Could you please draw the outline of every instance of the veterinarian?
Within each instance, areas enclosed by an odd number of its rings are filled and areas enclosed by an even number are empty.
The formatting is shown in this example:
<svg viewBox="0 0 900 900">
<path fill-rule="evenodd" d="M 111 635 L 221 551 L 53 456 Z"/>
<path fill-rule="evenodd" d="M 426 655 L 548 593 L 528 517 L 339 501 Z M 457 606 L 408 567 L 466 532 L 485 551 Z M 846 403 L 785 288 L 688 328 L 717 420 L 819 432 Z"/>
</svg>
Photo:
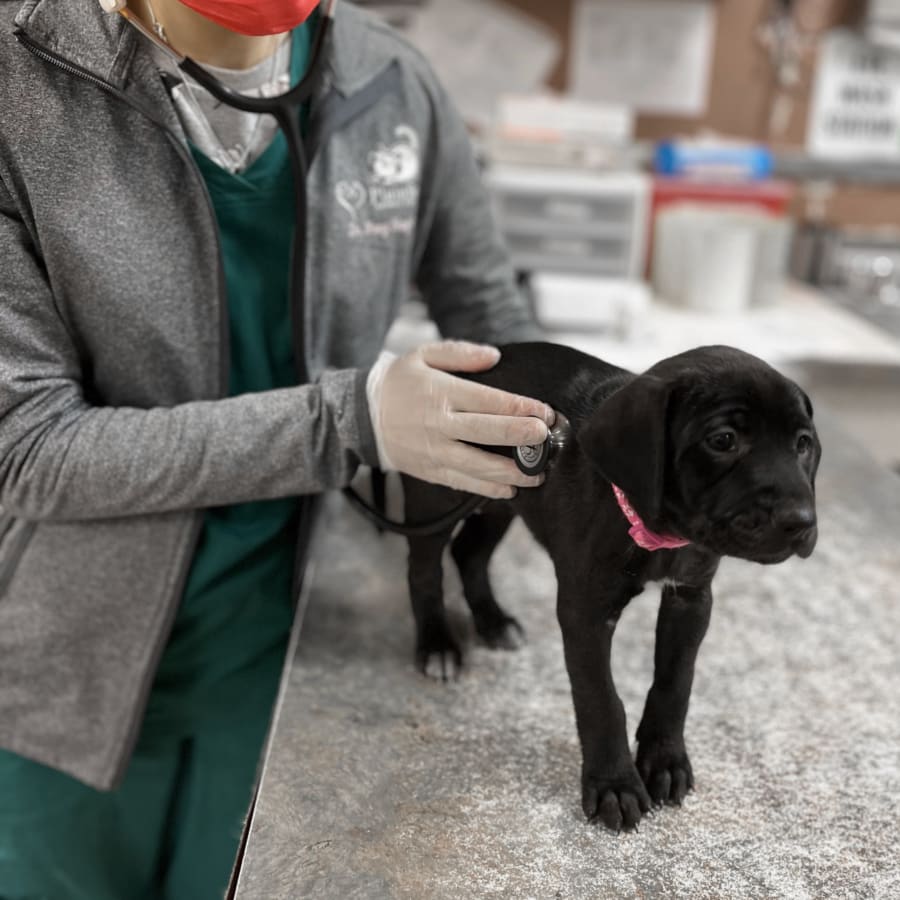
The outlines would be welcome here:
<svg viewBox="0 0 900 900">
<path fill-rule="evenodd" d="M 0 619 L 0 897 L 87 900 L 222 897 L 235 857 L 280 676 L 318 493 L 346 485 L 361 464 L 382 465 L 495 498 L 535 484 L 507 460 L 462 443 L 515 445 L 542 442 L 553 413 L 540 402 L 484 388 L 447 373 L 490 368 L 499 356 L 489 343 L 529 338 L 536 333 L 496 234 L 463 125 L 423 58 L 368 14 L 339 3 L 326 41 L 316 44 L 326 12 L 308 0 L 132 0 L 117 14 L 113 0 L 3 0 L 0 8 Z M 181 55 L 244 96 L 272 97 L 309 76 L 311 94 L 297 113 L 307 155 L 306 210 L 296 210 L 289 144 L 274 120 L 221 104 L 177 67 Z M 413 282 L 444 336 L 456 338 L 397 358 L 378 353 Z M 293 283 L 300 253 L 306 277 Z"/>
</svg>

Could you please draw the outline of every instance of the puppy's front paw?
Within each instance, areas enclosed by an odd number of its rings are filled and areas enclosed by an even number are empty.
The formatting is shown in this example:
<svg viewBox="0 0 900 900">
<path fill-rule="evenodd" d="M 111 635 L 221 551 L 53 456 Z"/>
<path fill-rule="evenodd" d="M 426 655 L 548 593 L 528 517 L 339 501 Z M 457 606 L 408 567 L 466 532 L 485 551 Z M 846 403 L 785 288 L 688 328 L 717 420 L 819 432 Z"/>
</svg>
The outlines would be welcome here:
<svg viewBox="0 0 900 900">
<path fill-rule="evenodd" d="M 584 813 L 589 820 L 598 820 L 608 828 L 617 832 L 623 829 L 629 830 L 635 828 L 643 815 L 651 809 L 650 798 L 636 770 L 629 760 L 630 771 L 617 777 L 609 777 L 586 774 L 582 780 L 582 801 Z"/>
<path fill-rule="evenodd" d="M 691 764 L 682 739 L 649 739 L 640 742 L 637 755 L 637 769 L 655 805 L 681 805 L 687 793 L 693 789 L 694 783 Z"/>
<path fill-rule="evenodd" d="M 462 668 L 462 651 L 450 632 L 445 622 L 424 628 L 417 641 L 416 658 L 417 667 L 421 673 L 433 679 L 446 682 L 457 678 Z"/>
</svg>

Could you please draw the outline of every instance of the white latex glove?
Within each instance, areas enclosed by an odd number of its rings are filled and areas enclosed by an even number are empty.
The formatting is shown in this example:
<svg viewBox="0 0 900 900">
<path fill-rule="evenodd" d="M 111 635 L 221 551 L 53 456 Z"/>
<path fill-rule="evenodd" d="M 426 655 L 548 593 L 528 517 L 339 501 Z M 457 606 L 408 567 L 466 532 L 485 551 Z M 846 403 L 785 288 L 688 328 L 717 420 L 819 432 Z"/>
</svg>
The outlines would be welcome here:
<svg viewBox="0 0 900 900">
<path fill-rule="evenodd" d="M 555 418 L 552 408 L 539 401 L 488 387 L 448 374 L 453 371 L 475 372 L 490 369 L 499 361 L 500 353 L 495 347 L 456 341 L 426 344 L 400 357 L 383 352 L 367 378 L 367 396 L 381 467 L 386 471 L 397 470 L 424 480 L 495 499 L 511 498 L 517 487 L 538 486 L 545 476 L 525 476 L 510 458 L 466 445 L 463 441 L 492 446 L 517 446 L 543 443 Z"/>
</svg>

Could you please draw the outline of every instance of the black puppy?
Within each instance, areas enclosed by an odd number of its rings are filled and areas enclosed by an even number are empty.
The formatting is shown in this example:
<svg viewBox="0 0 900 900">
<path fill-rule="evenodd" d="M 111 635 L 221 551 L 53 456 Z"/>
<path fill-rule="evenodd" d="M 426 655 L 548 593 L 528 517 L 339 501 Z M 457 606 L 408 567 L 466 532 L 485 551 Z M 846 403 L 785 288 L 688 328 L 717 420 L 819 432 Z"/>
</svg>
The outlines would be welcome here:
<svg viewBox="0 0 900 900">
<path fill-rule="evenodd" d="M 723 555 L 777 564 L 793 554 L 809 557 L 817 539 L 814 480 L 821 453 L 809 400 L 799 387 L 757 358 L 729 347 L 704 347 L 666 359 L 640 377 L 567 347 L 535 342 L 502 347 L 501 362 L 488 372 L 465 376 L 482 383 L 544 400 L 571 423 L 571 436 L 551 461 L 542 487 L 520 490 L 514 501 L 491 502 L 465 522 L 451 546 L 478 635 L 490 646 L 516 646 L 521 628 L 496 602 L 488 579 L 487 562 L 517 513 L 553 559 L 558 582 L 557 607 L 582 750 L 582 799 L 585 815 L 615 829 L 634 827 L 652 803 L 680 803 L 694 783 L 683 735 L 696 654 L 708 626 L 712 600 L 710 583 Z M 654 678 L 637 733 L 637 761 L 630 754 L 623 706 L 614 688 L 610 666 L 610 644 L 621 611 L 649 580 L 664 582 L 657 627 Z M 441 554 L 452 536 L 453 524 L 440 534 L 409 538 L 409 585 L 417 632 L 417 659 L 420 667 L 460 665 L 461 654 L 444 617 Z M 406 521 L 426 521 L 444 515 L 470 496 L 404 476 Z"/>
</svg>

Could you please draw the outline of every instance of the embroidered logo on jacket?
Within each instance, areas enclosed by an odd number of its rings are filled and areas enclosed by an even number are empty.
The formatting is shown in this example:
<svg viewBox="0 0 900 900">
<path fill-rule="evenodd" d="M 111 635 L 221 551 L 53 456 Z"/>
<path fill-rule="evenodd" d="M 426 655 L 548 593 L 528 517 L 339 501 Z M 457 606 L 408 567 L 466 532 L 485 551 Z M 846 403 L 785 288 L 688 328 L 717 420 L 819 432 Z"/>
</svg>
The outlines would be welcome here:
<svg viewBox="0 0 900 900">
<path fill-rule="evenodd" d="M 401 213 L 413 210 L 418 202 L 420 167 L 418 134 L 409 125 L 399 125 L 394 130 L 395 141 L 389 144 L 380 144 L 367 156 L 367 176 L 365 182 L 357 179 L 339 181 L 335 188 L 335 197 L 338 203 L 351 216 L 347 234 L 352 238 L 366 236 L 387 237 L 396 233 L 408 234 L 413 230 L 414 218 L 410 215 L 402 217 Z M 382 214 L 373 219 L 373 213 Z M 391 214 L 389 218 L 384 218 L 385 213 Z"/>
</svg>

